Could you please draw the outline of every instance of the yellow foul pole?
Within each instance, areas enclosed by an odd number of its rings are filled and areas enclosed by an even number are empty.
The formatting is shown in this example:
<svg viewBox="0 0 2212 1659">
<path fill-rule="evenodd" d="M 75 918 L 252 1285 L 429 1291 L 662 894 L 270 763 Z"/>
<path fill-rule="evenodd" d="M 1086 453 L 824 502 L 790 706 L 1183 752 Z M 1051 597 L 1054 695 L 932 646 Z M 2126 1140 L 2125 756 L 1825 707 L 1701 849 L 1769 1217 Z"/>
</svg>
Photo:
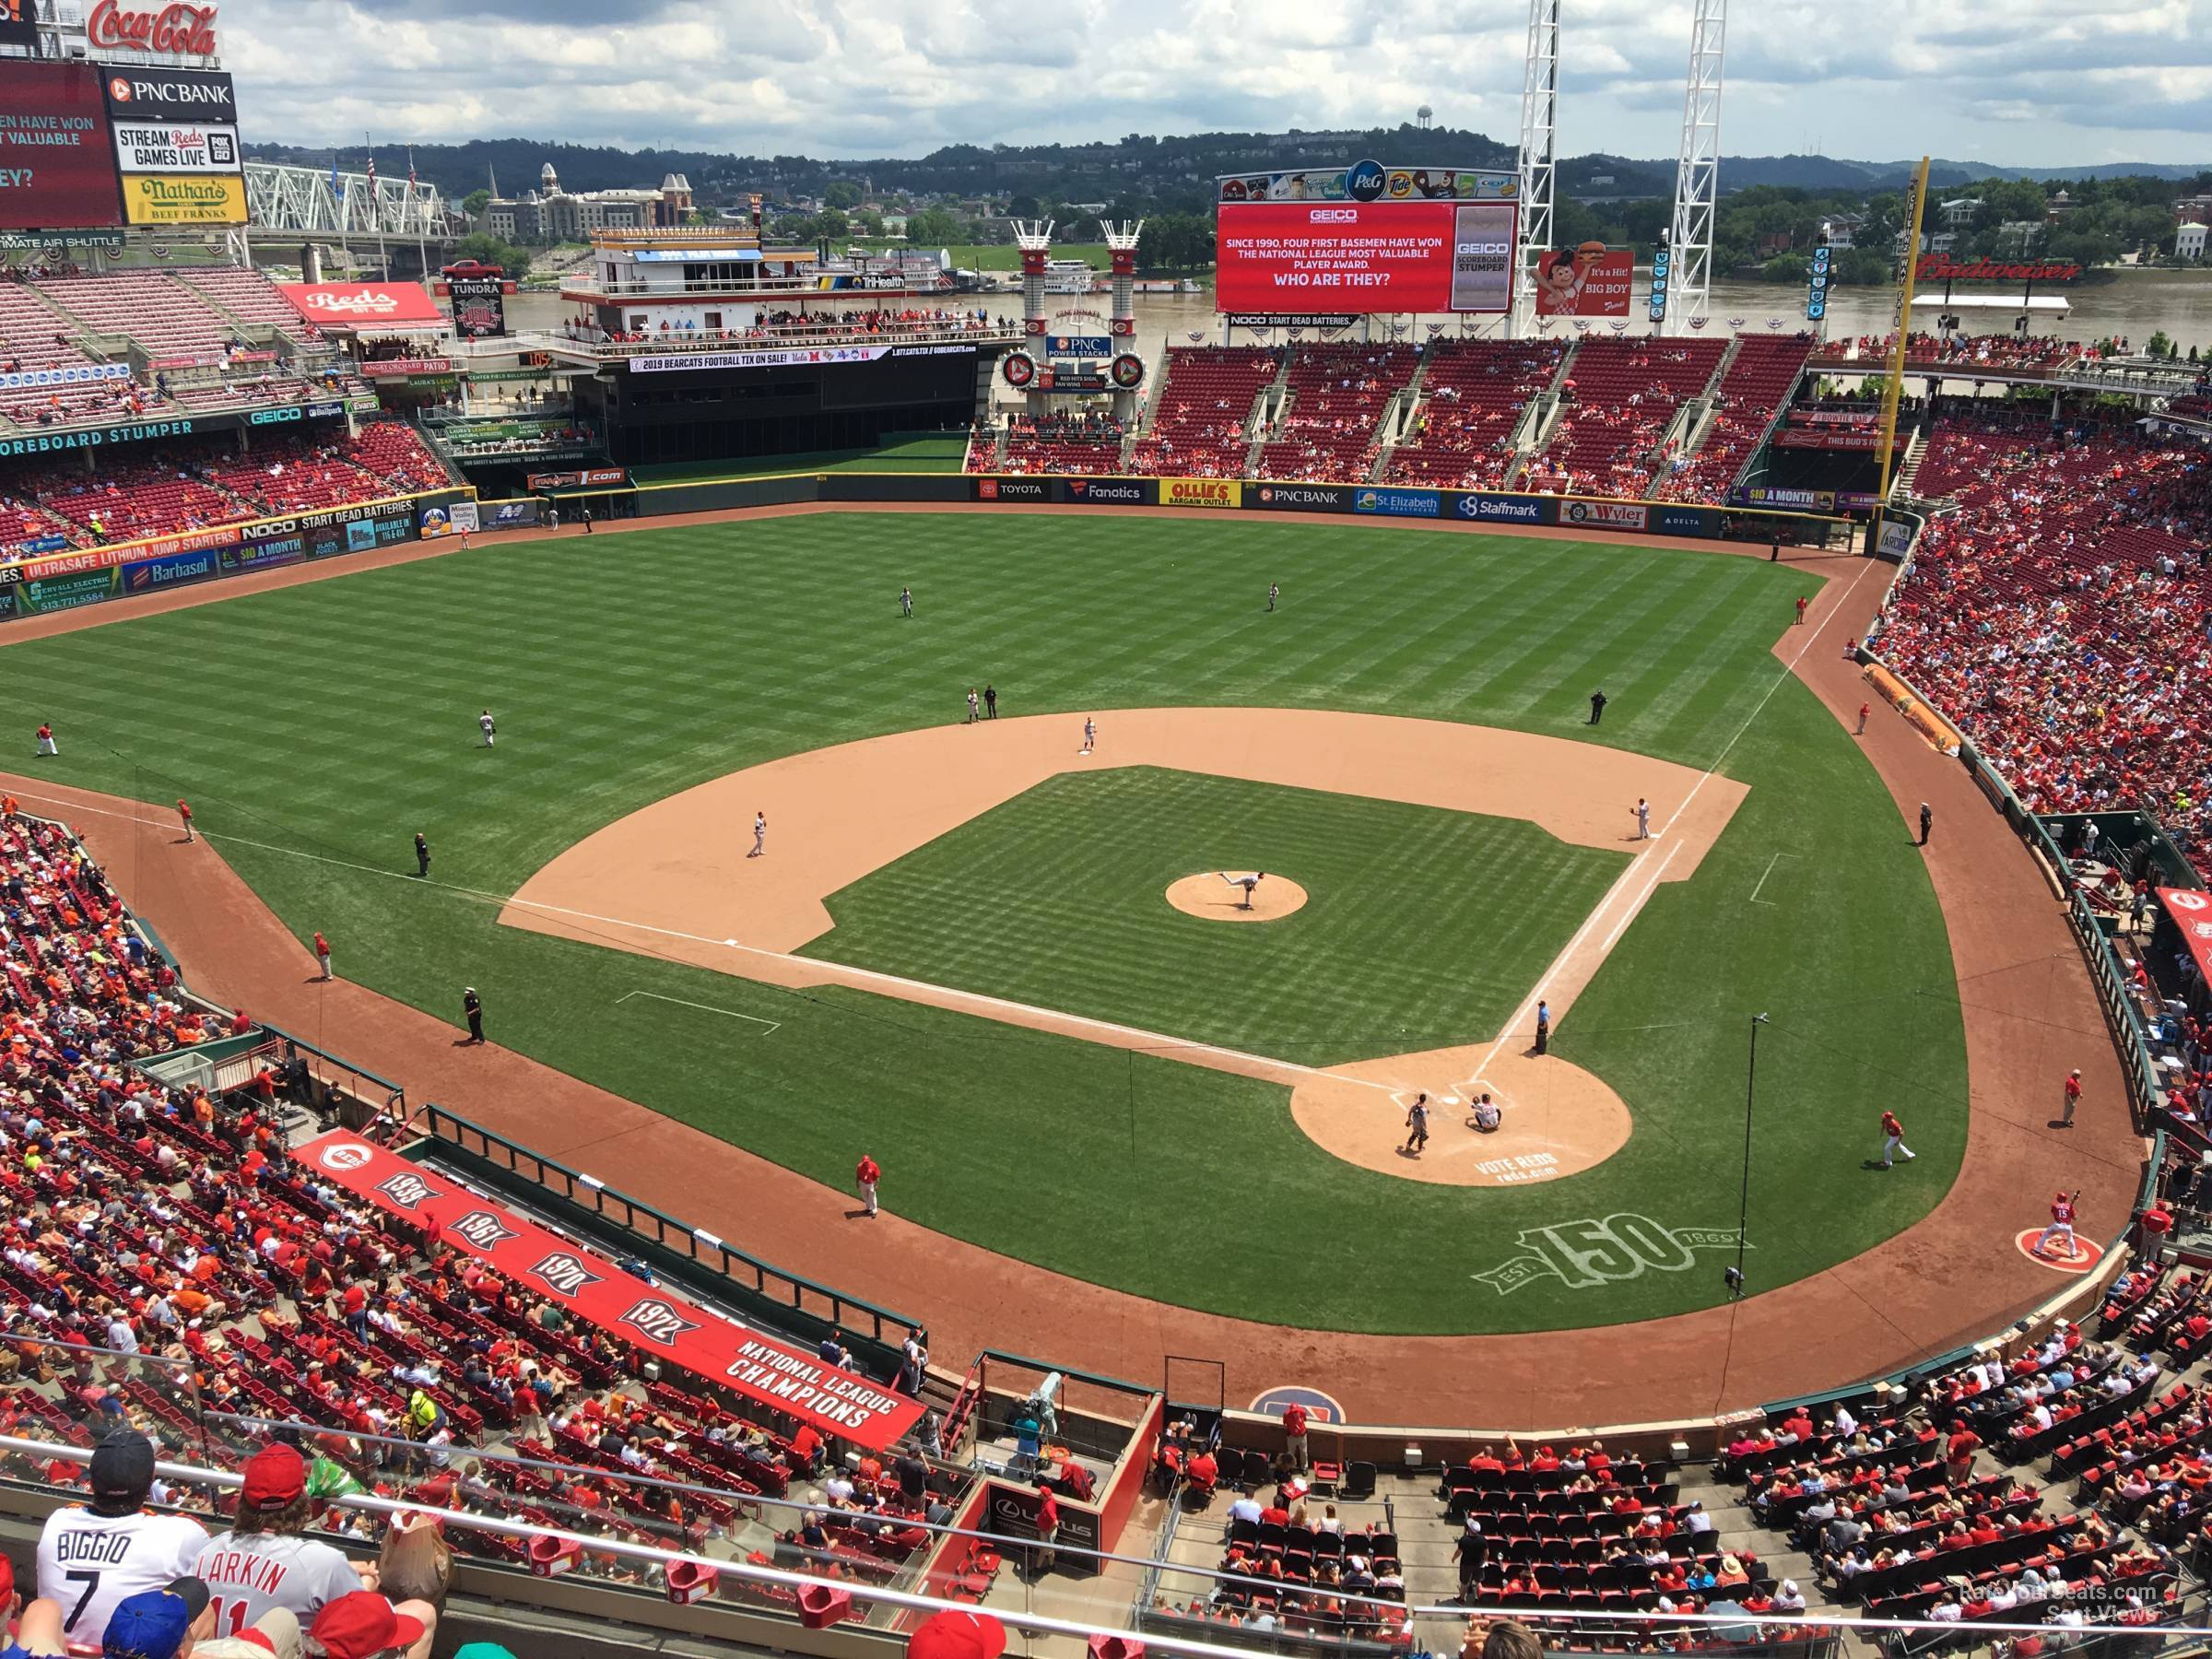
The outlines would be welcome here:
<svg viewBox="0 0 2212 1659">
<path fill-rule="evenodd" d="M 1893 450 L 1897 420 L 1927 194 L 1930 159 L 1924 156 L 1915 173 L 1902 274 L 1882 406 L 1877 453 L 1880 461 L 1880 479 L 1875 530 L 1877 537 L 1881 513 L 1888 501 L 1893 477 Z"/>
</svg>

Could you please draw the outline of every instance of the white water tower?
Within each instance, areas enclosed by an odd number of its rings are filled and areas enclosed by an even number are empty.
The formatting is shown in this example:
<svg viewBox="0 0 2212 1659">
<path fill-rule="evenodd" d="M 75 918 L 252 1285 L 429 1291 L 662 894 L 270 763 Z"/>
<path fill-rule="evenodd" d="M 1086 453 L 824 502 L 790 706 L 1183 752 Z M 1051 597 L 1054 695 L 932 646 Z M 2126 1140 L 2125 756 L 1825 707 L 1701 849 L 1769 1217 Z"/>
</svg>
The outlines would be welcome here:
<svg viewBox="0 0 2212 1659">
<path fill-rule="evenodd" d="M 1419 130 L 1426 131 L 1431 129 L 1433 118 L 1433 112 L 1430 106 L 1424 104 L 1417 110 L 1417 125 Z"/>
</svg>

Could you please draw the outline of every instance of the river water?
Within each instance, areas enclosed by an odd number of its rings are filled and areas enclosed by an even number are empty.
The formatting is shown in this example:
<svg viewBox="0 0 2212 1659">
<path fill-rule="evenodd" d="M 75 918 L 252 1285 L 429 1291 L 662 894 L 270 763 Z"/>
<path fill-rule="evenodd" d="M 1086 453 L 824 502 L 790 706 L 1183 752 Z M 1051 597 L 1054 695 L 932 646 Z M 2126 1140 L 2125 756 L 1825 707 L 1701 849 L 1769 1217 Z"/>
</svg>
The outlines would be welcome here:
<svg viewBox="0 0 2212 1659">
<path fill-rule="evenodd" d="M 2137 347 L 2161 328 L 2185 350 L 2193 345 L 2212 355 L 2212 271 L 2120 270 L 2109 278 L 2051 290 L 2069 300 L 2072 311 L 2063 318 L 2036 317 L 2033 333 L 2085 340 L 2122 335 Z M 1758 333 L 1778 319 L 1785 330 L 1804 327 L 1804 288 L 1798 285 L 1723 282 L 1711 290 L 1709 332 L 1724 331 L 1740 316 L 1743 329 Z M 1150 354 L 1163 344 L 1186 344 L 1193 333 L 1217 344 L 1222 336 L 1210 285 L 1199 294 L 1139 294 L 1136 299 L 1139 346 Z M 1831 339 L 1888 332 L 1895 307 L 1894 289 L 1843 287 L 1831 291 L 1827 333 Z M 554 293 L 536 292 L 512 296 L 506 308 L 511 329 L 555 329 L 572 311 Z M 1970 333 L 2010 332 L 2012 311 L 1965 312 Z M 1098 292 L 1088 297 L 1051 296 L 1053 313 L 1088 310 L 1104 315 L 1109 296 Z M 998 314 L 1018 314 L 1019 298 L 1009 291 L 966 299 Z M 1453 318 L 1417 318 L 1415 338 L 1426 338 L 1428 322 L 1454 323 Z M 1645 327 L 1640 312 L 1630 319 L 1631 332 Z M 1381 339 L 1382 319 L 1375 320 L 1376 337 Z M 1999 292 L 1984 286 L 1975 292 Z"/>
</svg>

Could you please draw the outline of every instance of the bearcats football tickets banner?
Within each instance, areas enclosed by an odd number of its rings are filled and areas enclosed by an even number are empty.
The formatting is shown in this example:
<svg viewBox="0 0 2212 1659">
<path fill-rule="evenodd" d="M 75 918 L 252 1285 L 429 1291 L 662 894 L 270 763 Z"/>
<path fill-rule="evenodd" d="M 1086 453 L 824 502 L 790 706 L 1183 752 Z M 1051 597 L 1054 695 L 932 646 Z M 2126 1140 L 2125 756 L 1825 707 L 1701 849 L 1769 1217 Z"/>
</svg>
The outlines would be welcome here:
<svg viewBox="0 0 2212 1659">
<path fill-rule="evenodd" d="M 318 1174 L 446 1245 L 465 1251 L 531 1293 L 550 1300 L 625 1343 L 811 1425 L 818 1430 L 877 1451 L 889 1447 L 920 1419 L 921 1403 L 691 1303 L 624 1271 L 604 1258 L 471 1194 L 456 1182 L 341 1131 L 328 1134 L 297 1149 L 295 1156 Z"/>
</svg>

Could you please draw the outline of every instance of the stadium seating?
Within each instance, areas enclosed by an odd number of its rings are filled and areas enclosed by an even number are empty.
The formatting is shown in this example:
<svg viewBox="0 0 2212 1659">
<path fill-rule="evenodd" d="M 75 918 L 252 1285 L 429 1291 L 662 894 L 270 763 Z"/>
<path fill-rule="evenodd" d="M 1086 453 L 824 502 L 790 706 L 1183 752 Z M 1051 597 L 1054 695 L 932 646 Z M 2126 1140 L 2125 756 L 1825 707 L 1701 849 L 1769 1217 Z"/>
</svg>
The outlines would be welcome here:
<svg viewBox="0 0 2212 1659">
<path fill-rule="evenodd" d="M 1256 477 L 1281 479 L 1359 480 L 1370 476 L 1380 445 L 1377 423 L 1392 397 L 1410 381 L 1419 362 L 1419 352 L 1411 347 L 1342 343 L 1294 347 L 1285 376 L 1288 397 L 1285 410 L 1259 452 Z"/>
<path fill-rule="evenodd" d="M 995 469 L 1008 473 L 1044 474 L 1112 474 L 1120 472 L 1124 434 L 1119 423 L 1105 416 L 1049 417 L 1041 421 L 1018 415 L 1010 421 L 1005 453 Z M 987 451 L 978 451 L 977 456 L 987 456 Z"/>
<path fill-rule="evenodd" d="M 2211 606 L 2205 583 L 2203 549 L 2212 534 L 2212 469 L 2194 446 L 2167 444 L 2125 426 L 2051 427 L 2040 415 L 1953 407 L 1937 418 L 1914 486 L 1920 496 L 1956 501 L 1922 536 L 1911 571 L 1893 594 L 1876 642 L 1884 659 L 1944 710 L 2036 812 L 2073 811 L 2132 801 L 2150 808 L 2204 866 L 2212 825 L 2202 783 L 2202 722 L 2191 689 L 2200 684 Z"/>
<path fill-rule="evenodd" d="M 1393 449 L 1384 473 L 1388 482 L 1487 489 L 1501 485 L 1512 457 L 1504 448 L 1530 403 L 1553 379 L 1564 347 L 1547 341 L 1439 340 L 1427 347 L 1421 379 L 1421 400 L 1413 434 Z"/>
<path fill-rule="evenodd" d="M 1569 365 L 1561 416 L 1542 453 L 1527 464 L 1531 480 L 1569 492 L 1630 498 L 1643 496 L 1653 473 L 1652 453 L 1682 404 L 1704 389 L 1727 346 L 1724 340 L 1601 338 L 1580 341 Z"/>
<path fill-rule="evenodd" d="M 92 476 L 65 464 L 29 465 L 0 473 L 0 494 L 16 501 L 14 515 L 0 514 L 0 548 L 12 540 L 68 534 L 79 545 L 109 544 L 444 487 L 453 481 L 413 428 L 398 421 L 370 422 L 350 441 L 335 426 L 320 441 L 304 434 L 259 435 L 249 456 L 241 456 L 229 438 L 186 441 L 135 461 L 106 458 Z"/>
<path fill-rule="evenodd" d="M 1273 350 L 1255 347 L 1171 347 L 1166 353 L 1165 380 L 1156 392 L 1153 427 L 1133 448 L 1128 470 L 1143 476 L 1237 477 L 1241 474 L 1248 446 L 1244 434 L 1256 398 L 1277 377 L 1281 364 Z"/>
<path fill-rule="evenodd" d="M 323 337 L 317 326 L 304 318 L 260 271 L 228 265 L 182 268 L 177 274 L 180 281 L 212 301 L 227 314 L 245 324 L 272 325 L 302 341 L 314 341 Z"/>
<path fill-rule="evenodd" d="M 218 360 L 239 338 L 237 329 L 215 311 L 202 296 L 175 276 L 160 272 L 140 271 L 44 279 L 36 285 L 45 299 L 97 335 L 126 336 L 140 345 L 153 360 L 187 357 L 207 360 Z"/>
<path fill-rule="evenodd" d="M 0 373 L 90 366 L 98 361 L 79 347 L 72 322 L 43 302 L 31 284 L 0 278 Z M 0 388 L 0 417 L 24 429 L 57 421 L 127 411 L 133 400 L 149 400 L 152 394 L 125 379 L 64 387 Z"/>
<path fill-rule="evenodd" d="M 1798 382 L 1813 344 L 1807 335 L 1783 336 L 1741 336 L 1735 357 L 1724 372 L 1718 389 L 1716 410 L 1700 447 L 1684 466 L 1668 474 L 1652 494 L 1660 500 L 1725 503 L 1726 492 L 1761 441 Z"/>
</svg>

